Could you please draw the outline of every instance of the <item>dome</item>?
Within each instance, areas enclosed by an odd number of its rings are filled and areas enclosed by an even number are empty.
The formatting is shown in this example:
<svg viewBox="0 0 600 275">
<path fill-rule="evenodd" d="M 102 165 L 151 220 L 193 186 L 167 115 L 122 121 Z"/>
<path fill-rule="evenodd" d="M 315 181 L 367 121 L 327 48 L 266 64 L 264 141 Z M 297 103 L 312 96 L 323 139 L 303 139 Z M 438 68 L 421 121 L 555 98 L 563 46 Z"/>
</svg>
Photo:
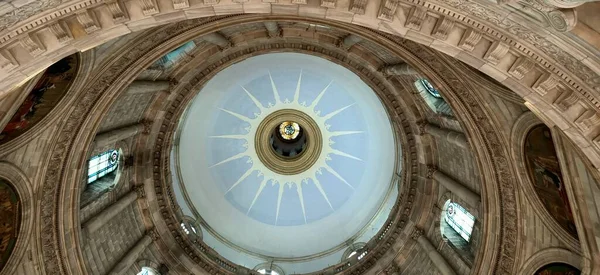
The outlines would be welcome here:
<svg viewBox="0 0 600 275">
<path fill-rule="evenodd" d="M 389 195 L 394 190 L 392 180 L 396 170 L 397 148 L 389 118 L 377 95 L 355 74 L 339 65 L 318 57 L 295 53 L 273 53 L 250 58 L 229 67 L 217 74 L 201 89 L 188 108 L 180 123 L 178 139 L 173 150 L 174 176 L 174 187 L 179 193 L 184 214 L 196 217 L 215 240 L 213 244 L 205 235 L 205 241 L 222 254 L 218 247 L 233 247 L 255 257 L 287 259 L 309 258 L 343 251 L 346 241 L 372 236 L 364 233 L 378 230 L 389 213 L 396 196 Z"/>
</svg>

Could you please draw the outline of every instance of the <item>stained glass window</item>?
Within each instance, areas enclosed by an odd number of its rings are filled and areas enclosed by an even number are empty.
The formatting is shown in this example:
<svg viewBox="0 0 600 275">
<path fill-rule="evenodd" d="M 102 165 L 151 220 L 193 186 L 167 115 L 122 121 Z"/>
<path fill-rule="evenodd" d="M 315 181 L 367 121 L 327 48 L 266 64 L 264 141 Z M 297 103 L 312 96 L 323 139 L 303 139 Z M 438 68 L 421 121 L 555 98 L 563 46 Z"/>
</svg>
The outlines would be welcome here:
<svg viewBox="0 0 600 275">
<path fill-rule="evenodd" d="M 118 165 L 118 161 L 119 155 L 117 150 L 109 150 L 91 158 L 88 162 L 88 184 L 92 183 L 102 177 L 107 175 L 116 170 Z"/>
<path fill-rule="evenodd" d="M 420 79 L 419 81 L 428 93 L 433 96 L 437 98 L 442 98 L 442 97 L 438 90 L 435 88 L 433 86 L 428 80 L 424 79 Z"/>
<path fill-rule="evenodd" d="M 469 241 L 473 229 L 475 218 L 468 211 L 458 204 L 451 202 L 447 206 L 444 219 L 452 229 L 458 233 L 461 237 L 467 241 Z"/>
</svg>

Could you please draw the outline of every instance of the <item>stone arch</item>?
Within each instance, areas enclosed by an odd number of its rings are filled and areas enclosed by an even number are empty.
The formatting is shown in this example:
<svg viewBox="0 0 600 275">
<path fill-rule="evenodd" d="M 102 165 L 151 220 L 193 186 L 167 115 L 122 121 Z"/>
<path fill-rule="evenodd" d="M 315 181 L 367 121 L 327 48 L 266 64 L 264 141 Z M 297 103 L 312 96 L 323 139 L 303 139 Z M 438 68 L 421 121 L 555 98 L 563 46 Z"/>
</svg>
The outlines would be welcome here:
<svg viewBox="0 0 600 275">
<path fill-rule="evenodd" d="M 18 210 L 17 219 L 17 224 L 13 224 L 17 234 L 14 245 L 6 261 L 0 269 L 0 273 L 5 274 L 13 274 L 16 270 L 27 249 L 33 234 L 32 232 L 35 213 L 34 204 L 33 191 L 31 188 L 31 184 L 24 173 L 17 167 L 10 163 L 6 162 L 0 162 L 0 181 L 6 184 L 5 186 L 13 191 L 18 198 L 18 205 L 16 206 Z M 0 254 L 0 257 L 4 255 Z"/>
<path fill-rule="evenodd" d="M 63 56 L 77 48 L 83 50 L 96 46 L 107 40 L 101 37 L 115 37 L 131 32 L 125 25 L 134 25 L 137 31 L 172 21 L 145 20 L 149 16 L 172 16 L 173 11 L 187 15 L 179 18 L 192 18 L 221 14 L 260 13 L 277 15 L 282 17 L 286 14 L 341 21 L 352 17 L 351 24 L 377 28 L 423 43 L 464 62 L 502 82 L 523 97 L 527 97 L 531 108 L 546 114 L 545 119 L 556 122 L 563 130 L 570 128 L 569 136 L 582 147 L 594 146 L 595 150 L 586 153 L 593 161 L 596 166 L 600 166 L 596 138 L 589 135 L 599 117 L 600 76 L 593 69 L 599 65 L 593 52 L 576 43 L 559 43 L 546 37 L 555 36 L 557 41 L 572 41 L 564 32 L 573 24 L 573 14 L 556 11 L 552 14 L 549 30 L 526 25 L 527 19 L 522 15 L 505 16 L 510 13 L 505 7 L 491 3 L 479 3 L 462 1 L 424 2 L 382 0 L 369 5 L 344 2 L 333 6 L 311 2 L 300 1 L 285 8 L 276 3 L 267 3 L 256 6 L 222 2 L 209 6 L 205 14 L 192 13 L 197 4 L 173 5 L 174 10 L 161 8 L 153 4 L 141 7 L 136 1 L 132 7 L 114 6 L 110 9 L 101 9 L 90 2 L 81 0 L 60 8 L 50 3 L 43 8 L 58 8 L 48 13 L 32 13 L 27 20 L 20 21 L 22 17 L 8 18 L 10 25 L 0 40 L 3 56 L 3 69 L 15 69 L 13 75 L 1 84 L 12 85 L 21 82 L 30 74 L 30 68 L 49 66 L 47 59 L 29 57 Z M 75 37 L 62 25 L 66 19 L 75 16 L 85 32 L 93 35 Z M 107 21 L 97 21 L 90 13 L 103 12 Z M 41 41 L 37 34 L 41 32 L 50 32 L 49 41 Z M 563 111 L 580 107 L 580 113 L 574 116 Z M 24 55 L 13 54 L 8 48 L 18 48 Z M 364 14 L 355 15 L 355 11 L 364 11 Z M 328 8 L 336 11 L 328 13 Z M 130 13 L 137 16 L 129 17 Z"/>
<path fill-rule="evenodd" d="M 70 108 L 76 94 L 85 84 L 89 75 L 93 68 L 95 59 L 93 51 L 89 51 L 82 53 L 75 53 L 71 55 L 75 60 L 73 71 L 71 71 L 73 79 L 68 83 L 57 102 L 47 112 L 43 117 L 35 122 L 24 131 L 17 136 L 0 144 L 0 151 L 6 152 L 10 152 L 22 146 L 47 129 L 48 125 L 50 125 L 64 113 L 67 108 Z M 32 91 L 40 82 L 44 81 L 45 71 L 40 73 L 31 89 L 19 97 L 18 101 L 25 101 Z M 19 103 L 20 106 L 24 106 L 25 103 Z"/>
<path fill-rule="evenodd" d="M 132 51 L 122 53 L 114 60 L 110 70 L 105 66 L 90 84 L 90 89 L 85 91 L 85 96 L 81 95 L 80 102 L 69 115 L 71 119 L 66 121 L 59 132 L 58 142 L 53 147 L 54 151 L 43 186 L 43 200 L 42 216 L 52 218 L 55 205 L 59 213 L 68 213 L 62 209 L 69 200 L 68 190 L 73 179 L 79 177 L 81 172 L 74 169 L 63 169 L 63 167 L 78 167 L 84 158 L 81 150 L 88 146 L 93 138 L 92 134 L 80 130 L 98 128 L 99 114 L 107 109 L 111 102 L 136 72 L 134 68 L 140 67 L 157 58 L 167 50 L 194 35 L 216 28 L 211 22 L 202 27 L 195 26 L 199 21 L 173 25 L 173 32 L 159 31 L 150 34 L 143 39 L 155 39 L 154 43 L 140 43 L 138 48 Z M 428 76 L 433 76 L 437 84 L 442 84 L 446 87 L 453 103 L 464 111 L 464 119 L 478 153 L 484 156 L 492 155 L 494 161 L 488 159 L 479 164 L 484 167 L 494 166 L 490 170 L 497 171 L 505 176 L 499 180 L 495 173 L 485 170 L 488 189 L 503 193 L 488 197 L 491 205 L 496 205 L 501 198 L 509 208 L 504 211 L 512 216 L 503 218 L 506 223 L 501 227 L 504 235 L 509 235 L 507 243 L 502 244 L 501 249 L 508 258 L 501 258 L 502 263 L 498 263 L 499 273 L 512 273 L 513 265 L 510 255 L 514 254 L 513 247 L 515 222 L 510 218 L 518 216 L 514 212 L 514 195 L 510 185 L 511 171 L 507 170 L 502 145 L 494 132 L 485 110 L 481 110 L 480 104 L 467 85 L 461 82 L 453 72 L 445 72 L 453 75 L 435 76 L 436 68 L 449 68 L 451 63 L 439 54 L 426 51 L 422 54 L 432 56 L 419 56 L 427 61 L 419 61 L 414 55 L 423 50 L 418 44 L 386 37 L 382 38 L 376 32 L 370 33 L 362 29 L 356 29 L 372 39 L 385 40 L 387 47 L 399 46 L 394 51 L 399 54 L 404 51 L 408 54 L 412 54 L 409 59 L 423 68 L 428 68 Z M 61 231 L 55 224 L 43 229 L 44 259 L 47 272 L 58 272 L 71 270 L 63 259 L 78 256 L 68 255 L 58 247 L 53 235 L 78 237 L 78 232 Z M 499 247 L 502 235 L 490 233 L 488 247 Z M 489 226 L 495 225 L 500 227 L 501 219 L 497 209 L 493 208 L 488 212 L 494 219 Z M 227 22 L 218 22 L 225 25 L 253 19 L 252 16 L 233 17 Z M 374 261 L 363 261 L 365 267 L 359 265 L 362 271 L 371 266 Z M 424 62 L 429 61 L 440 63 L 437 67 L 428 67 Z M 165 42 L 156 48 L 156 53 L 146 50 L 161 42 Z M 407 194 L 404 204 L 411 203 L 413 194 Z M 494 262 L 491 255 L 486 255 L 488 262 L 484 260 L 479 261 L 489 263 Z M 404 226 L 407 221 L 398 219 L 397 224 Z M 84 118 L 83 115 L 91 110 L 92 115 Z M 154 133 L 160 139 L 165 138 L 158 133 Z M 64 223 L 72 223 L 67 216 Z M 341 28 L 348 28 L 341 24 L 337 24 Z M 369 253 L 369 257 L 378 253 Z M 504 185 L 498 186 L 498 181 Z"/>
<path fill-rule="evenodd" d="M 517 176 L 520 182 L 519 187 L 527 199 L 533 206 L 534 210 L 547 227 L 567 245 L 571 250 L 580 251 L 579 240 L 565 230 L 548 211 L 538 196 L 530 177 L 527 173 L 527 167 L 525 160 L 524 144 L 529 132 L 535 127 L 544 123 L 531 112 L 526 112 L 519 117 L 513 126 L 510 137 L 511 147 L 511 153 L 514 165 L 516 166 Z"/>
<path fill-rule="evenodd" d="M 528 258 L 519 269 L 518 275 L 532 275 L 542 267 L 552 263 L 565 263 L 574 267 L 582 271 L 582 258 L 575 253 L 565 249 L 561 248 L 548 248 L 543 250 L 539 251 Z"/>
</svg>

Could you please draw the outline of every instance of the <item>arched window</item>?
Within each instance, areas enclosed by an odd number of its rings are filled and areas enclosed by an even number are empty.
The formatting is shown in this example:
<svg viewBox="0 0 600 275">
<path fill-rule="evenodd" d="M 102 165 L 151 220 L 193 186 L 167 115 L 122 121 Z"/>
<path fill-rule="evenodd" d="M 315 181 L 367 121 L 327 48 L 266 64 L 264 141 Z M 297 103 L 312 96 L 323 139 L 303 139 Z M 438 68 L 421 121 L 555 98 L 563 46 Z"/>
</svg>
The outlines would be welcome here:
<svg viewBox="0 0 600 275">
<path fill-rule="evenodd" d="M 142 270 L 136 275 L 160 275 L 160 273 L 154 269 L 149 267 L 142 267 Z"/>
<path fill-rule="evenodd" d="M 263 263 L 258 265 L 253 269 L 260 274 L 269 275 L 285 275 L 285 274 L 282 268 L 272 263 Z"/>
<path fill-rule="evenodd" d="M 542 267 L 538 270 L 536 271 L 535 275 L 559 275 L 557 274 L 564 275 L 580 275 L 581 271 L 578 269 L 568 264 L 562 263 L 552 263 L 546 265 Z"/>
<path fill-rule="evenodd" d="M 88 161 L 88 185 L 103 177 L 113 172 L 117 169 L 118 164 L 119 154 L 117 150 L 109 150 L 93 157 Z"/>
<path fill-rule="evenodd" d="M 468 242 L 470 239 L 474 224 L 475 219 L 474 216 L 461 206 L 460 205 L 449 200 L 446 207 L 446 211 L 444 211 L 444 221 L 458 234 L 466 241 Z"/>
<path fill-rule="evenodd" d="M 341 260 L 342 262 L 356 256 L 358 260 L 361 260 L 369 252 L 365 249 L 366 243 L 360 242 L 358 243 L 354 243 L 349 246 L 344 253 Z"/>
<path fill-rule="evenodd" d="M 432 111 L 438 114 L 449 116 L 454 116 L 450 107 L 441 95 L 439 91 L 427 80 L 423 78 L 417 80 L 414 84 L 415 88 L 419 91 L 420 96 L 423 98 L 425 102 Z"/>
</svg>

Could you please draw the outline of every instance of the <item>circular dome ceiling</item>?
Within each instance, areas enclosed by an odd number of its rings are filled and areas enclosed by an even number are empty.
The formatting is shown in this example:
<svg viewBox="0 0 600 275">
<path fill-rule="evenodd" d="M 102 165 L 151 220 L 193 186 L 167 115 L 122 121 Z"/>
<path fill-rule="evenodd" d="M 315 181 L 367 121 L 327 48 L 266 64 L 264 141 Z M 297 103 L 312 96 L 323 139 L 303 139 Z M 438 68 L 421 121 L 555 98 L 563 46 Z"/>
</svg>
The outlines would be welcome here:
<svg viewBox="0 0 600 275">
<path fill-rule="evenodd" d="M 178 144 L 174 150 L 178 171 L 176 180 L 184 191 L 187 205 L 216 238 L 256 255 L 281 258 L 304 257 L 327 251 L 355 237 L 372 222 L 390 191 L 396 164 L 396 145 L 388 116 L 377 96 L 359 77 L 343 67 L 321 58 L 297 53 L 275 53 L 250 58 L 226 68 L 209 81 L 190 104 L 180 125 Z"/>
</svg>

